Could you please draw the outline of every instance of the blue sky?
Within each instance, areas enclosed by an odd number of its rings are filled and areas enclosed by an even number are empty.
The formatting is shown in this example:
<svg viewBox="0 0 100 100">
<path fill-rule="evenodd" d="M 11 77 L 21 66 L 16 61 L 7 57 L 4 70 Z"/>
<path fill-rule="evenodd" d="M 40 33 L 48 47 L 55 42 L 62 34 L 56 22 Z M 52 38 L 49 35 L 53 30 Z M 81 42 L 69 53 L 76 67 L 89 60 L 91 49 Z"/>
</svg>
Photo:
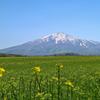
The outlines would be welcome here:
<svg viewBox="0 0 100 100">
<path fill-rule="evenodd" d="M 82 38 L 83 39 L 92 40 L 100 42 L 100 0 L 0 0 L 0 49 L 22 44 L 32 40 L 38 39 L 44 37 L 44 36 L 59 32 L 63 32 L 74 37 Z"/>
</svg>

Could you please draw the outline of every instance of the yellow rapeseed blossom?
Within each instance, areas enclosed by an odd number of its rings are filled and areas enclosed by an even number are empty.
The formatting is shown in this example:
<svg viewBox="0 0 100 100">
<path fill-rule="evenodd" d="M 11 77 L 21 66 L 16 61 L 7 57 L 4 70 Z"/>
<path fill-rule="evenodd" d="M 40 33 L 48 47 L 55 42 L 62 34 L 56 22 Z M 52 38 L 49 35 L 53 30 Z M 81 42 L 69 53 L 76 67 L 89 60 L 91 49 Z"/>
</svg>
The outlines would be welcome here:
<svg viewBox="0 0 100 100">
<path fill-rule="evenodd" d="M 58 80 L 58 78 L 54 78 L 57 80 Z"/>
<path fill-rule="evenodd" d="M 0 68 L 0 72 L 4 72 L 6 71 L 2 68 Z"/>
<path fill-rule="evenodd" d="M 58 80 L 58 78 L 52 77 L 53 80 Z"/>
<path fill-rule="evenodd" d="M 71 82 L 65 82 L 66 85 L 71 85 L 69 86 L 74 87 Z"/>
<path fill-rule="evenodd" d="M 5 97 L 4 100 L 7 100 L 7 97 Z"/>
<path fill-rule="evenodd" d="M 35 100 L 40 100 L 40 98 L 42 98 L 44 94 L 44 91 L 43 93 L 39 93 L 34 97 L 38 98 Z"/>
<path fill-rule="evenodd" d="M 62 65 L 59 67 L 62 68 L 64 66 Z"/>
<path fill-rule="evenodd" d="M 40 67 L 35 67 L 36 72 L 40 72 Z"/>
<path fill-rule="evenodd" d="M 0 77 L 2 77 L 2 74 L 0 72 Z"/>
<path fill-rule="evenodd" d="M 55 79 L 55 77 L 52 77 L 52 79 Z"/>
<path fill-rule="evenodd" d="M 2 73 L 6 71 L 2 68 L 0 68 L 0 76 L 1 78 L 3 74 Z"/>
</svg>

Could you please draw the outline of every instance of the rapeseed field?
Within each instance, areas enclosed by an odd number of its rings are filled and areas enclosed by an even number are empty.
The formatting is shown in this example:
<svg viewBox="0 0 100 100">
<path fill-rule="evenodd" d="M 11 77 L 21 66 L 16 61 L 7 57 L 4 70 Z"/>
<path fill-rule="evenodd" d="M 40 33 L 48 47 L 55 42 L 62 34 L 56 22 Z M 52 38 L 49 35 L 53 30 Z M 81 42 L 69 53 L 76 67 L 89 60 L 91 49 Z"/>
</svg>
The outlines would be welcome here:
<svg viewBox="0 0 100 100">
<path fill-rule="evenodd" d="M 72 56 L 74 57 L 71 56 L 67 57 L 6 57 L 8 58 L 2 57 L 0 59 L 0 100 L 100 100 L 100 57 L 98 56 L 76 56 L 78 57 Z"/>
</svg>

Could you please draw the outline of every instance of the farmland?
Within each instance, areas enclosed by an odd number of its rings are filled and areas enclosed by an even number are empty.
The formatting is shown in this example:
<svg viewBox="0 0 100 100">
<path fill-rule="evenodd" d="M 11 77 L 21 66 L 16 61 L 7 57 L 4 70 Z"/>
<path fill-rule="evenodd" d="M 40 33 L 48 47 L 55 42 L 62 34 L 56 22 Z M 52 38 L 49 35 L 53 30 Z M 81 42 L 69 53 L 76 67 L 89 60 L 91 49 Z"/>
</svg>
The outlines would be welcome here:
<svg viewBox="0 0 100 100">
<path fill-rule="evenodd" d="M 80 56 L 74 57 L 76 56 L 70 57 L 72 56 L 66 57 L 62 57 L 56 56 L 58 57 L 6 57 L 8 58 L 2 57 L 0 59 L 0 68 L 4 68 L 5 72 L 1 73 L 3 74 L 1 78 L 0 76 L 0 100 L 100 100 L 100 57 L 98 56 Z"/>
</svg>

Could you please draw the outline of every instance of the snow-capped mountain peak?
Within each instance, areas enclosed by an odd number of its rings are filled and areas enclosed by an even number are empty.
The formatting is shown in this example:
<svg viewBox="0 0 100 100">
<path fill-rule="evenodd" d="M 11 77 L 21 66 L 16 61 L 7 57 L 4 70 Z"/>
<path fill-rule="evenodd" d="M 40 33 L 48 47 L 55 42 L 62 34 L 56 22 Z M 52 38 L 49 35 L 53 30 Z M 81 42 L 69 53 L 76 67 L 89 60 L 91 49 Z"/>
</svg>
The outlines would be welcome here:
<svg viewBox="0 0 100 100">
<path fill-rule="evenodd" d="M 42 38 L 40 38 L 44 41 L 50 42 L 48 41 L 53 40 L 55 40 L 56 45 L 60 40 L 62 43 L 63 43 L 67 41 L 67 40 L 72 41 L 74 41 L 79 38 L 73 37 L 72 37 L 61 32 L 58 33 L 49 35 Z"/>
<path fill-rule="evenodd" d="M 61 37 L 66 37 L 66 34 L 65 34 L 61 32 L 53 34 L 43 37 L 42 39 L 50 38 L 55 39 L 56 38 L 60 38 L 61 40 Z"/>
<path fill-rule="evenodd" d="M 65 34 L 61 32 L 58 33 L 49 35 L 42 38 L 40 38 L 44 41 L 50 42 L 48 41 L 53 40 L 55 40 L 55 42 L 57 45 L 58 41 L 62 40 L 61 41 L 67 40 L 66 39 L 66 34 Z"/>
</svg>

